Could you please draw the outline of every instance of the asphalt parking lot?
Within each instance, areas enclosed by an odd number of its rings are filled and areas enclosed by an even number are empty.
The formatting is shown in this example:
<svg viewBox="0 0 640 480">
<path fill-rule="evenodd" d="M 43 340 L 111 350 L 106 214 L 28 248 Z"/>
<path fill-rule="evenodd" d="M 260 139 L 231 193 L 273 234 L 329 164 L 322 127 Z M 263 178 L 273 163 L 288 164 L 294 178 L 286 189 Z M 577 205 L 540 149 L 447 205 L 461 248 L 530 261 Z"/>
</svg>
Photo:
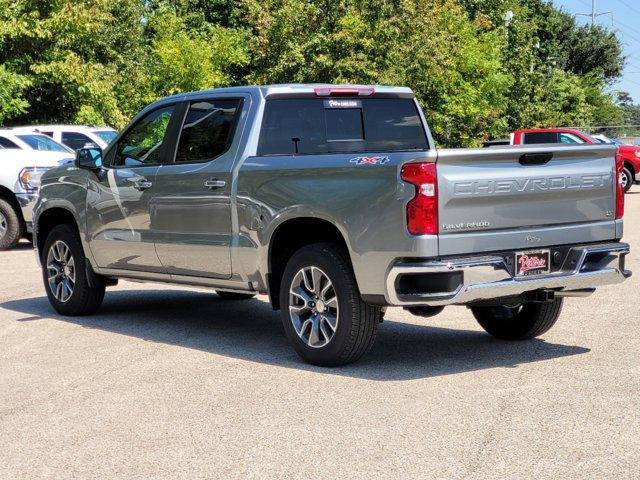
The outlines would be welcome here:
<svg viewBox="0 0 640 480">
<path fill-rule="evenodd" d="M 587 299 L 568 299 L 558 325 L 541 339 L 520 343 L 503 343 L 487 337 L 464 307 L 451 307 L 435 318 L 421 320 L 398 309 L 389 309 L 372 352 L 358 363 L 345 368 L 323 369 L 303 364 L 287 344 L 278 316 L 262 298 L 244 302 L 221 301 L 212 292 L 126 282 L 109 291 L 101 311 L 92 317 L 66 318 L 54 314 L 47 301 L 30 244 L 0 256 L 0 478 L 448 478 L 549 478 L 640 479 L 640 288 L 640 187 L 635 186 L 627 197 L 625 239 L 633 247 L 627 263 L 636 275 L 622 285 L 603 288 Z"/>
</svg>

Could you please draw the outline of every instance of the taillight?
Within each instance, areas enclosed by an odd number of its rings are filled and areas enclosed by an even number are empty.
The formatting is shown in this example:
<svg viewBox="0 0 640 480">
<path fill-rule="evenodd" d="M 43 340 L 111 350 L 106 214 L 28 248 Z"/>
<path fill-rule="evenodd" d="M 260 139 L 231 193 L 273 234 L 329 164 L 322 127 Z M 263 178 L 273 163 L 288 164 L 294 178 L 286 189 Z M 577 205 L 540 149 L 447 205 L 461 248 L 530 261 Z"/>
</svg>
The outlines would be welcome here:
<svg viewBox="0 0 640 480">
<path fill-rule="evenodd" d="M 401 178 L 405 181 L 415 185 L 415 196 L 407 203 L 407 226 L 410 233 L 414 235 L 432 235 L 438 233 L 438 198 L 436 163 L 410 163 L 403 165 L 401 173 Z"/>
<path fill-rule="evenodd" d="M 317 87 L 313 89 L 316 96 L 370 96 L 375 93 L 375 89 L 372 87 Z"/>
<path fill-rule="evenodd" d="M 624 188 L 622 182 L 622 178 L 624 166 L 624 161 L 621 155 L 616 155 L 616 217 L 614 218 L 618 219 L 622 218 L 624 214 L 624 199 L 625 195 Z"/>
</svg>

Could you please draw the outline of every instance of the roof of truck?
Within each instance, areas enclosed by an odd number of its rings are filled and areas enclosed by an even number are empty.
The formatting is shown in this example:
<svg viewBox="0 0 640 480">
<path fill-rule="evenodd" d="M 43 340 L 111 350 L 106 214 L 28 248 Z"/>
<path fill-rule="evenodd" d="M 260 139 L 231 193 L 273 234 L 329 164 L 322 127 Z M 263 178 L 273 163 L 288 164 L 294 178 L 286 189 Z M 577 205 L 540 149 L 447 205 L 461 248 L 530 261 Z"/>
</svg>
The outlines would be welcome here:
<svg viewBox="0 0 640 480">
<path fill-rule="evenodd" d="M 253 85 L 217 88 L 198 91 L 194 91 L 177 94 L 159 99 L 158 102 L 173 99 L 177 99 L 200 95 L 204 93 L 239 93 L 260 92 L 263 97 L 284 96 L 307 96 L 316 95 L 316 92 L 323 89 L 348 90 L 358 90 L 369 93 L 358 95 L 355 91 L 353 96 L 361 96 L 365 98 L 372 95 L 379 96 L 390 96 L 406 98 L 414 98 L 414 93 L 410 88 L 405 87 L 378 85 L 334 84 L 319 83 L 313 84 L 291 83 L 291 84 Z"/>
<path fill-rule="evenodd" d="M 549 127 L 547 128 L 540 128 L 518 129 L 513 132 L 515 133 L 517 132 L 522 133 L 546 133 L 563 132 L 583 134 L 583 132 L 574 128 L 556 127 Z"/>
</svg>

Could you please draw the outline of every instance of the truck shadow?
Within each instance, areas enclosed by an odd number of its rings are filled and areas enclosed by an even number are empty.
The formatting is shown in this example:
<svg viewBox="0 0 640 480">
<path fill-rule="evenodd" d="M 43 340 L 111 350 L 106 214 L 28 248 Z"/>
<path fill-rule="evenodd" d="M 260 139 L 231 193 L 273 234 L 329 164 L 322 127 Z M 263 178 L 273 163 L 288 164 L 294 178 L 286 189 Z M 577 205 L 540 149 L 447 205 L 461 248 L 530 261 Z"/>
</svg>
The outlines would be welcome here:
<svg viewBox="0 0 640 480">
<path fill-rule="evenodd" d="M 497 341 L 482 332 L 416 325 L 393 321 L 393 311 L 380 327 L 377 340 L 371 352 L 354 365 L 330 369 L 312 366 L 302 362 L 288 344 L 279 317 L 266 302 L 258 299 L 246 301 L 224 301 L 212 293 L 168 290 L 121 291 L 109 291 L 98 314 L 86 317 L 63 317 L 54 313 L 46 297 L 40 297 L 8 301 L 0 304 L 1 308 L 25 314 L 17 321 L 33 321 L 53 319 L 73 323 L 86 328 L 96 329 L 204 351 L 233 358 L 322 373 L 381 381 L 414 379 L 454 374 L 492 368 L 512 368 L 521 364 L 586 353 L 588 348 L 550 343 L 539 339 L 514 343 Z"/>
</svg>

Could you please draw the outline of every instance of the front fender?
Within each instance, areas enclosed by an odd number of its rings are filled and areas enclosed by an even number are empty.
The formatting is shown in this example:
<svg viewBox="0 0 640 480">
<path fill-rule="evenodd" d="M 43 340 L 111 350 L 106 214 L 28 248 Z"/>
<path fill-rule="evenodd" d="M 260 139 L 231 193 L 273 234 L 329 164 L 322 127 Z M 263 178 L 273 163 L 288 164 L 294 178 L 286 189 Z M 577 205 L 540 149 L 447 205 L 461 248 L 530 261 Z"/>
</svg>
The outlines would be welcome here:
<svg viewBox="0 0 640 480">
<path fill-rule="evenodd" d="M 86 223 L 86 205 L 88 178 L 93 173 L 73 166 L 63 166 L 47 172 L 43 177 L 39 195 L 33 210 L 33 227 L 34 243 L 36 247 L 42 242 L 38 241 L 40 219 L 44 213 L 53 209 L 63 209 L 72 215 L 74 219 L 79 232 L 81 241 L 86 257 L 92 265 L 95 265 L 87 240 Z"/>
</svg>

